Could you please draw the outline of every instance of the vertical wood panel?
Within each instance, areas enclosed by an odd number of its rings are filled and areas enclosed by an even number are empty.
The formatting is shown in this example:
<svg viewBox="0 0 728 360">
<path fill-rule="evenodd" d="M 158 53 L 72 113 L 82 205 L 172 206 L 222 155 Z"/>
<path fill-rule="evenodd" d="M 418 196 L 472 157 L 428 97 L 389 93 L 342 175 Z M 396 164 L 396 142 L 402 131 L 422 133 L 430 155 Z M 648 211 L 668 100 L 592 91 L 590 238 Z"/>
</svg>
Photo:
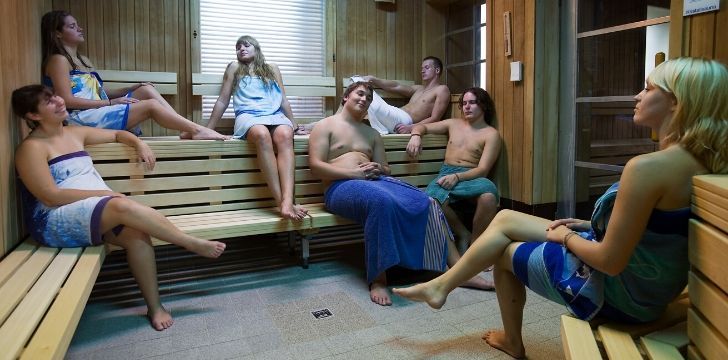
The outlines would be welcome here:
<svg viewBox="0 0 728 360">
<path fill-rule="evenodd" d="M 0 112 L 0 175 L 0 215 L 3 219 L 0 223 L 0 257 L 10 251 L 20 241 L 21 231 L 18 192 L 13 160 L 15 148 L 20 141 L 20 124 L 21 120 L 12 115 L 10 100 L 11 92 L 21 86 L 39 82 L 41 56 L 40 51 L 40 20 L 43 13 L 50 9 L 50 3 L 42 0 L 6 0 L 0 2 L 0 12 L 4 17 L 5 21 L 0 22 L 0 48 L 11 51 L 0 51 Z"/>
</svg>

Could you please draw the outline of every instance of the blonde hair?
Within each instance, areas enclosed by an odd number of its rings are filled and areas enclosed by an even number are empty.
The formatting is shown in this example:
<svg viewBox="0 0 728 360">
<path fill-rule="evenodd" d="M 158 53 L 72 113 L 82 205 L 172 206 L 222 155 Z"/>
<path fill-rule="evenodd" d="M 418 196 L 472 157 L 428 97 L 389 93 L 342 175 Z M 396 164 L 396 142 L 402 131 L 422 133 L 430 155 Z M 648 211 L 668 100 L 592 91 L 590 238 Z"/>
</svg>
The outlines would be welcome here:
<svg viewBox="0 0 728 360">
<path fill-rule="evenodd" d="M 272 67 L 266 63 L 263 53 L 257 40 L 251 36 L 245 35 L 239 38 L 236 43 L 236 50 L 239 45 L 244 44 L 253 45 L 256 51 L 255 56 L 252 62 L 253 68 L 253 74 L 249 73 L 250 64 L 244 63 L 238 60 L 238 67 L 235 76 L 235 84 L 241 78 L 249 74 L 260 77 L 266 87 L 270 88 L 276 80 Z"/>
<path fill-rule="evenodd" d="M 726 143 L 728 136 L 728 69 L 722 64 L 714 60 L 691 58 L 678 58 L 662 63 L 653 70 L 647 78 L 647 82 L 674 96 L 676 100 L 676 107 L 663 140 L 668 144 L 678 143 L 697 158 L 711 173 L 728 174 L 728 147 Z"/>
</svg>

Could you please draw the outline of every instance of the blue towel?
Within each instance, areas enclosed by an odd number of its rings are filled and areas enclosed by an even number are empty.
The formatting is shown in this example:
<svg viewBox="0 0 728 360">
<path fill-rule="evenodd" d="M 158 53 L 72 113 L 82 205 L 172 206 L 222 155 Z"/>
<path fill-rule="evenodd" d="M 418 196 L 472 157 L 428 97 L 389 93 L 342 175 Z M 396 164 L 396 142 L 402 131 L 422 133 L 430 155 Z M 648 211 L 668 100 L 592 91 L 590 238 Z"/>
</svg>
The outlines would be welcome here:
<svg viewBox="0 0 728 360">
<path fill-rule="evenodd" d="M 415 187 L 392 177 L 382 177 L 377 180 L 341 180 L 333 182 L 324 194 L 326 210 L 355 221 L 364 227 L 365 247 L 365 259 L 368 283 L 392 266 L 397 265 L 408 269 L 442 271 L 446 270 L 447 243 L 452 237 L 441 210 L 435 201 Z"/>
</svg>

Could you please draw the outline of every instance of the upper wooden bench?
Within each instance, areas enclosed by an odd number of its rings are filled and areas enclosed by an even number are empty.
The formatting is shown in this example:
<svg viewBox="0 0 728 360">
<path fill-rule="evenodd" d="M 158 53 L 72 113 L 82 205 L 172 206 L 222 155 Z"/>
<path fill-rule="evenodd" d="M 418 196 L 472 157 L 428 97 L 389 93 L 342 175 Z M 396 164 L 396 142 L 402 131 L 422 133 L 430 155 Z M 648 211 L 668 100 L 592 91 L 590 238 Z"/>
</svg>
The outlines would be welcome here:
<svg viewBox="0 0 728 360">
<path fill-rule="evenodd" d="M 88 147 L 96 168 L 113 190 L 127 194 L 130 198 L 159 210 L 185 232 L 206 239 L 224 239 L 252 235 L 296 231 L 302 231 L 301 245 L 303 266 L 308 264 L 308 240 L 319 228 L 352 223 L 347 220 L 326 212 L 323 205 L 323 185 L 312 175 L 308 165 L 308 136 L 294 136 L 295 165 L 295 186 L 296 202 L 307 206 L 310 216 L 301 221 L 293 221 L 281 218 L 274 208 L 275 204 L 257 164 L 255 146 L 244 141 L 210 141 L 145 139 L 157 156 L 157 164 L 154 170 L 148 171 L 138 162 L 135 150 L 121 144 L 107 144 Z M 428 135 L 423 138 L 423 154 L 414 162 L 405 152 L 409 135 L 388 135 L 383 137 L 388 160 L 391 166 L 392 175 L 423 188 L 437 175 L 443 160 L 447 140 L 446 136 Z M 163 244 L 155 238 L 154 245 Z"/>
<path fill-rule="evenodd" d="M 104 87 L 108 89 L 117 89 L 124 88 L 142 82 L 149 82 L 153 83 L 158 92 L 163 95 L 176 95 L 178 91 L 177 73 L 169 72 L 126 71 L 116 70 L 97 70 L 104 83 Z"/>
<path fill-rule="evenodd" d="M 336 97 L 335 80 L 333 77 L 312 76 L 291 76 L 284 77 L 284 83 L 285 91 L 287 96 L 332 97 Z M 223 75 L 219 74 L 209 74 L 193 73 L 192 78 L 192 94 L 198 96 L 206 95 L 215 96 L 219 95 L 223 79 Z"/>
</svg>

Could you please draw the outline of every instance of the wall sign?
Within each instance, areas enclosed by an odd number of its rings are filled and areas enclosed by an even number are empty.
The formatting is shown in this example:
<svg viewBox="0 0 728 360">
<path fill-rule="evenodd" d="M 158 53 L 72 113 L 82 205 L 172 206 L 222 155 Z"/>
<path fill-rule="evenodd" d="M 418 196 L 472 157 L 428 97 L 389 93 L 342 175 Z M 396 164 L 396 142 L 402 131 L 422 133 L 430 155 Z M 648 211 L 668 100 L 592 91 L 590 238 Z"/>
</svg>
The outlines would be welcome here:
<svg viewBox="0 0 728 360">
<path fill-rule="evenodd" d="M 688 16 L 706 12 L 715 11 L 719 9 L 720 0 L 684 0 L 683 11 L 683 16 Z"/>
</svg>

